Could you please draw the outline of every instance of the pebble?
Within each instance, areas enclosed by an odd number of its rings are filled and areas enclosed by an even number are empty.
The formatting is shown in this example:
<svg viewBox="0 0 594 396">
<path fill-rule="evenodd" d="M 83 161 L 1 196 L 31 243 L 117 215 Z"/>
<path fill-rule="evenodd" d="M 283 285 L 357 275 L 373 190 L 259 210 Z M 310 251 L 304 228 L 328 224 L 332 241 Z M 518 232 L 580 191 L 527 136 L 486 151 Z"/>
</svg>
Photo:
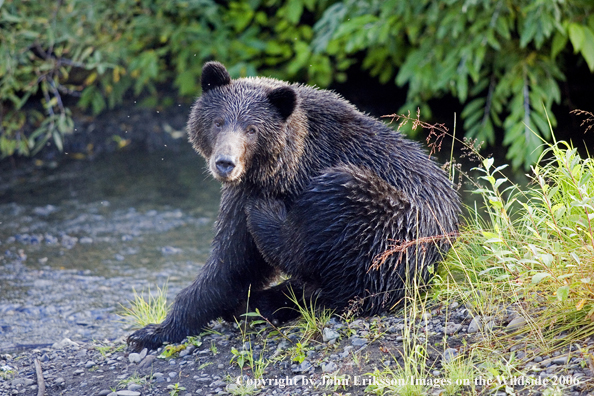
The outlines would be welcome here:
<svg viewBox="0 0 594 396">
<path fill-rule="evenodd" d="M 78 347 L 79 345 L 75 342 L 72 341 L 68 338 L 64 338 L 62 341 L 54 343 L 52 346 L 53 349 L 60 350 L 72 347 Z"/>
<path fill-rule="evenodd" d="M 130 353 L 128 357 L 130 363 L 139 363 L 146 357 L 148 352 L 147 348 L 145 348 L 139 353 Z"/>
<path fill-rule="evenodd" d="M 365 345 L 368 343 L 366 339 L 361 338 L 357 337 L 352 337 L 351 340 L 351 344 L 356 347 Z"/>
<path fill-rule="evenodd" d="M 85 364 L 85 368 L 91 368 L 95 366 L 97 364 L 93 361 L 89 361 Z"/>
<path fill-rule="evenodd" d="M 460 324 L 453 323 L 449 322 L 445 327 L 444 331 L 446 335 L 453 335 L 455 334 L 461 329 L 462 325 Z"/>
<path fill-rule="evenodd" d="M 119 390 L 121 391 L 117 391 L 116 394 L 118 396 L 140 396 L 141 394 L 140 392 L 128 390 Z"/>
<path fill-rule="evenodd" d="M 325 364 L 322 364 L 322 372 L 327 373 L 335 372 L 338 368 L 337 364 L 333 362 L 329 362 Z"/>
<path fill-rule="evenodd" d="M 329 342 L 335 340 L 339 337 L 339 333 L 331 329 L 332 328 L 325 327 L 323 330 L 323 335 L 322 333 L 323 338 L 323 342 Z"/>
<path fill-rule="evenodd" d="M 515 330 L 524 327 L 527 323 L 526 319 L 522 316 L 518 316 L 513 319 L 510 322 L 506 327 L 507 330 Z"/>
<path fill-rule="evenodd" d="M 307 360 L 304 360 L 301 364 L 297 365 L 292 365 L 292 366 L 291 370 L 296 373 L 300 373 L 307 372 L 314 369 L 313 365 Z"/>
<path fill-rule="evenodd" d="M 143 386 L 138 384 L 132 383 L 131 383 L 127 386 L 127 390 L 132 391 L 137 391 L 143 388 Z"/>
<path fill-rule="evenodd" d="M 443 360 L 447 363 L 451 362 L 458 354 L 458 352 L 456 349 L 452 348 L 448 348 L 444 351 L 443 356 Z"/>
<path fill-rule="evenodd" d="M 141 369 L 145 369 L 150 367 L 154 362 L 157 358 L 155 355 L 148 355 L 138 364 L 138 368 Z"/>
</svg>

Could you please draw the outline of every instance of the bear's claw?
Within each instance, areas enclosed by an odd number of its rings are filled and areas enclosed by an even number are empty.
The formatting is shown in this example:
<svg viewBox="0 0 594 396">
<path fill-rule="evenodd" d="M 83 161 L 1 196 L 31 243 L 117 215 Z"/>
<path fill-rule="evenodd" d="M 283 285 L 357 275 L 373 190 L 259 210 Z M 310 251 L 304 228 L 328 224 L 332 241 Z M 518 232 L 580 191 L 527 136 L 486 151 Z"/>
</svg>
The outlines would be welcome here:
<svg viewBox="0 0 594 396">
<path fill-rule="evenodd" d="M 160 325 L 150 324 L 145 327 L 141 329 L 136 331 L 127 338 L 127 342 L 129 347 L 132 351 L 138 352 L 145 348 L 149 350 L 155 350 L 162 345 L 166 341 L 160 331 Z"/>
</svg>

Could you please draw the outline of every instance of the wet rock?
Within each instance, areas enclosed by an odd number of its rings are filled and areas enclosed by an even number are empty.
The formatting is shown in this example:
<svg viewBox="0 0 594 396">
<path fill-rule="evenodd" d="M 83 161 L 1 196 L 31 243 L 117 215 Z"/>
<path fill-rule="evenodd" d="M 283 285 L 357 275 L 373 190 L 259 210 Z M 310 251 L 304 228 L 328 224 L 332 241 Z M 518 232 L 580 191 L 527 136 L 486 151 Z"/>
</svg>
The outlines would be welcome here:
<svg viewBox="0 0 594 396">
<path fill-rule="evenodd" d="M 367 340 L 362 338 L 356 337 L 352 337 L 351 340 L 351 344 L 356 347 L 363 346 L 367 344 Z"/>
<path fill-rule="evenodd" d="M 139 363 L 146 357 L 148 352 L 147 348 L 145 348 L 139 353 L 130 353 L 128 357 L 130 363 Z"/>
<path fill-rule="evenodd" d="M 525 318 L 521 316 L 518 316 L 513 319 L 512 319 L 505 329 L 509 330 L 513 330 L 518 329 L 524 327 L 527 323 Z"/>
<path fill-rule="evenodd" d="M 138 384 L 132 383 L 127 386 L 127 390 L 132 391 L 138 391 L 143 388 L 143 386 Z"/>
<path fill-rule="evenodd" d="M 141 393 L 137 391 L 125 390 L 119 390 L 121 391 L 117 391 L 116 394 L 118 396 L 140 396 L 141 394 Z"/>
<path fill-rule="evenodd" d="M 560 365 L 564 365 L 568 363 L 569 361 L 569 356 L 563 356 L 555 358 L 550 362 L 553 364 Z"/>
<path fill-rule="evenodd" d="M 447 323 L 444 329 L 444 333 L 447 335 L 453 335 L 457 333 L 461 328 L 462 326 L 461 324 L 451 323 Z"/>
<path fill-rule="evenodd" d="M 467 332 L 468 334 L 472 334 L 476 333 L 480 330 L 481 326 L 480 319 L 477 317 L 475 317 L 471 322 L 468 327 Z"/>
<path fill-rule="evenodd" d="M 323 341 L 325 342 L 329 342 L 335 340 L 339 337 L 339 333 L 327 327 L 323 329 Z"/>
<path fill-rule="evenodd" d="M 77 347 L 77 349 L 79 345 L 68 338 L 65 338 L 61 341 L 57 342 L 52 345 L 52 349 L 60 350 L 70 348 Z"/>
<path fill-rule="evenodd" d="M 148 355 L 138 364 L 138 368 L 140 369 L 144 369 L 148 368 L 153 364 L 157 357 L 154 355 Z"/>
<path fill-rule="evenodd" d="M 450 362 L 458 355 L 458 351 L 456 349 L 452 348 L 449 348 L 445 350 L 443 354 L 443 359 L 445 363 L 449 363 Z"/>
<path fill-rule="evenodd" d="M 301 364 L 297 365 L 292 365 L 291 370 L 295 373 L 299 373 L 308 372 L 314 368 L 312 364 L 307 360 L 304 360 Z"/>
</svg>

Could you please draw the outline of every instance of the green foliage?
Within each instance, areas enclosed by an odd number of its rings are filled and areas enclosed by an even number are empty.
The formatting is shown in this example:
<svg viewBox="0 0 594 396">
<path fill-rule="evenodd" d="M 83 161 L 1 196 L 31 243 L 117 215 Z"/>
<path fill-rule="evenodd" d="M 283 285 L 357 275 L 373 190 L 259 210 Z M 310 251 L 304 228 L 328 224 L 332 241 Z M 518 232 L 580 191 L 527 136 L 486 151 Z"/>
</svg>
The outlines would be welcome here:
<svg viewBox="0 0 594 396">
<path fill-rule="evenodd" d="M 240 0 L 225 4 L 211 0 L 61 0 L 0 0 L 0 155 L 4 157 L 14 155 L 30 155 L 39 151 L 50 139 L 61 150 L 63 135 L 73 131 L 72 115 L 64 102 L 64 95 L 79 97 L 78 106 L 91 109 L 95 114 L 119 104 L 127 92 L 151 94 L 145 103 L 153 105 L 165 100 L 157 85 L 172 80 L 180 95 L 190 97 L 198 94 L 198 80 L 203 62 L 213 59 L 232 65 L 229 72 L 236 77 L 262 73 L 282 78 L 307 79 L 325 86 L 333 79 L 328 57 L 312 53 L 308 45 L 313 36 L 312 26 L 300 23 L 304 12 L 314 15 L 323 11 L 324 3 L 307 0 L 276 1 Z M 42 106 L 30 106 L 24 111 L 26 103 L 38 103 L 39 98 Z"/>
<path fill-rule="evenodd" d="M 226 63 L 234 77 L 260 74 L 284 79 L 306 81 L 324 87 L 335 81 L 345 81 L 347 69 L 362 58 L 362 67 L 384 82 L 394 81 L 409 90 L 405 109 L 421 108 L 423 114 L 430 115 L 428 100 L 450 94 L 466 106 L 462 113 L 466 135 L 494 145 L 497 131 L 505 130 L 504 144 L 509 147 L 508 156 L 514 167 L 527 167 L 537 160 L 541 151 L 539 137 L 549 139 L 546 112 L 555 126 L 550 107 L 561 100 L 559 84 L 564 80 L 564 59 L 572 49 L 590 70 L 594 72 L 594 2 L 583 0 L 448 1 L 350 0 L 337 1 L 291 0 L 238 0 L 227 2 L 208 0 L 61 0 L 0 0 L 0 156 L 31 155 L 51 140 L 61 149 L 63 136 L 73 130 L 71 114 L 63 99 L 64 95 L 79 96 L 78 107 L 91 109 L 95 114 L 119 104 L 126 93 L 149 94 L 143 104 L 150 105 L 171 102 L 158 86 L 171 81 L 181 96 L 192 97 L 198 93 L 198 81 L 203 62 L 213 59 Z"/>
<path fill-rule="evenodd" d="M 338 69 L 356 54 L 364 51 L 363 66 L 385 83 L 394 78 L 398 86 L 408 86 L 407 102 L 399 113 L 420 107 L 427 116 L 427 100 L 450 94 L 466 105 L 462 114 L 466 136 L 494 145 L 496 128 L 503 128 L 505 132 L 504 145 L 509 147 L 507 155 L 514 167 L 527 167 L 538 159 L 541 152 L 539 137 L 550 138 L 545 110 L 550 115 L 551 105 L 560 101 L 559 83 L 564 80 L 562 56 L 569 42 L 594 72 L 594 3 L 587 1 L 518 0 L 511 2 L 483 0 L 473 1 L 453 1 L 345 0 L 330 7 L 316 25 L 315 50 L 334 56 Z M 550 122 L 555 125 L 555 118 L 550 116 Z"/>
<path fill-rule="evenodd" d="M 469 294 L 490 296 L 496 306 L 514 303 L 528 323 L 518 331 L 531 333 L 531 339 L 538 340 L 543 348 L 556 348 L 594 334 L 594 301 L 594 194 L 594 162 L 592 158 L 582 158 L 574 147 L 565 142 L 556 142 L 547 146 L 532 171 L 530 187 L 522 188 L 514 184 L 500 172 L 504 167 L 494 167 L 492 159 L 485 159 L 477 170 L 485 184 L 474 189 L 484 201 L 484 213 L 479 207 L 471 208 L 466 227 L 443 267 L 449 272 L 440 285 L 451 282 L 459 289 L 470 290 Z M 567 332 L 563 337 L 559 337 L 560 332 Z"/>
<path fill-rule="evenodd" d="M 134 300 L 130 302 L 130 308 L 122 305 L 123 311 L 120 315 L 124 318 L 130 320 L 135 327 L 141 328 L 153 323 L 161 323 L 166 317 L 169 307 L 167 303 L 167 283 L 161 288 L 157 287 L 157 291 L 152 295 L 149 287 L 146 298 L 145 297 L 144 292 L 138 293 L 133 288 L 134 296 Z"/>
</svg>

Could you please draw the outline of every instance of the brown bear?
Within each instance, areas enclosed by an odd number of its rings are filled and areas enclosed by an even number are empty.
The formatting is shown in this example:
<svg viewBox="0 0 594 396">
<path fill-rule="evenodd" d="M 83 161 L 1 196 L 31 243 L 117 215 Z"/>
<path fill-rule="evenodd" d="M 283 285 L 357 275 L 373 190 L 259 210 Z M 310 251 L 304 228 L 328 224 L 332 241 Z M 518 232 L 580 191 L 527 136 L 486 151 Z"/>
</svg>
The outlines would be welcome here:
<svg viewBox="0 0 594 396">
<path fill-rule="evenodd" d="M 419 146 L 379 121 L 362 113 L 336 93 L 268 78 L 244 78 L 232 80 L 224 66 L 216 61 L 204 64 L 201 80 L 203 94 L 193 106 L 188 123 L 189 138 L 194 147 L 208 162 L 209 172 L 222 183 L 222 196 L 211 256 L 194 282 L 179 293 L 165 321 L 136 331 L 127 339 L 133 349 L 156 348 L 164 342 L 181 342 L 186 336 L 198 334 L 210 321 L 219 317 L 231 318 L 243 309 L 250 289 L 250 310 L 257 309 L 270 320 L 294 318 L 294 310 L 282 308 L 290 305 L 289 289 L 298 296 L 315 297 L 318 305 L 340 311 L 356 303 L 360 314 L 374 314 L 399 304 L 410 284 L 425 285 L 430 277 L 430 270 L 448 250 L 458 226 L 459 198 L 445 174 Z M 378 258 L 395 244 L 405 247 L 398 252 L 385 256 L 380 266 Z M 291 277 L 289 281 L 270 287 L 280 271 Z"/>
</svg>

